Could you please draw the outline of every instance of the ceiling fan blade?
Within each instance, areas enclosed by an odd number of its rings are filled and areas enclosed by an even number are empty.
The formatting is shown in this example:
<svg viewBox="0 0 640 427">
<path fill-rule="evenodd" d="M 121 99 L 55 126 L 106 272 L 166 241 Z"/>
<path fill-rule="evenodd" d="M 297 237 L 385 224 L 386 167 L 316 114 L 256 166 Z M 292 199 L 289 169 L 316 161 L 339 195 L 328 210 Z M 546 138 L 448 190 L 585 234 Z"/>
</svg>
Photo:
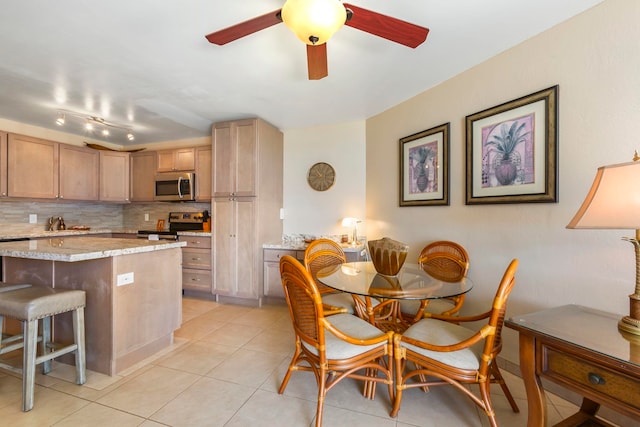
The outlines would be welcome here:
<svg viewBox="0 0 640 427">
<path fill-rule="evenodd" d="M 307 54 L 308 76 L 308 80 L 318 80 L 328 76 L 327 54 L 326 43 L 318 45 L 307 45 Z"/>
<path fill-rule="evenodd" d="M 398 19 L 349 4 L 344 3 L 345 8 L 350 9 L 353 13 L 351 19 L 347 20 L 346 25 L 386 39 L 412 48 L 415 48 L 425 41 L 430 29 L 410 23 Z"/>
<path fill-rule="evenodd" d="M 238 39 L 282 22 L 280 15 L 280 9 L 274 11 L 248 20 L 215 32 L 209 34 L 204 37 L 211 43 L 219 45 L 223 45 Z"/>
</svg>

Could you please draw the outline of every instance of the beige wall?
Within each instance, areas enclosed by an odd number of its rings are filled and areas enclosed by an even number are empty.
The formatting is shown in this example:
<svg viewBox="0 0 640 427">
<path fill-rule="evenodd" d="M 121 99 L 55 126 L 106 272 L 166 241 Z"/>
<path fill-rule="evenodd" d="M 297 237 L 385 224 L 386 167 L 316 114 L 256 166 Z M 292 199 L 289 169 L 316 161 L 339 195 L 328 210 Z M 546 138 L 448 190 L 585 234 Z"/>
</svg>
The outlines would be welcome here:
<svg viewBox="0 0 640 427">
<path fill-rule="evenodd" d="M 365 121 L 285 131 L 284 137 L 284 197 L 285 219 L 283 223 L 283 233 L 288 234 L 336 235 L 348 234 L 350 230 L 341 227 L 341 219 L 345 217 L 365 218 Z M 311 189 L 307 183 L 306 178 L 309 167 L 318 162 L 326 162 L 332 165 L 336 172 L 335 186 L 324 192 L 318 192 Z M 359 236 L 366 232 L 366 222 L 358 225 Z"/>
<path fill-rule="evenodd" d="M 564 228 L 580 205 L 590 186 L 598 166 L 629 161 L 640 144 L 637 131 L 640 115 L 640 52 L 638 48 L 640 4 L 637 0 L 607 0 L 602 4 L 503 53 L 367 121 L 367 172 L 366 193 L 368 233 L 370 239 L 387 235 L 410 244 L 413 259 L 424 244 L 437 238 L 459 241 L 468 249 L 471 260 L 470 276 L 475 284 L 468 300 L 467 312 L 488 304 L 509 261 L 516 256 L 521 261 L 517 284 L 510 301 L 508 316 L 563 304 L 575 303 L 620 313 L 628 311 L 628 295 L 634 288 L 634 252 L 631 245 L 620 240 L 621 236 L 634 234 L 629 230 L 568 230 Z M 465 116 L 557 84 L 559 89 L 559 204 L 465 205 Z M 398 138 L 451 121 L 450 207 L 398 207 Z M 517 341 L 514 333 L 508 330 L 503 357 L 517 362 Z"/>
</svg>

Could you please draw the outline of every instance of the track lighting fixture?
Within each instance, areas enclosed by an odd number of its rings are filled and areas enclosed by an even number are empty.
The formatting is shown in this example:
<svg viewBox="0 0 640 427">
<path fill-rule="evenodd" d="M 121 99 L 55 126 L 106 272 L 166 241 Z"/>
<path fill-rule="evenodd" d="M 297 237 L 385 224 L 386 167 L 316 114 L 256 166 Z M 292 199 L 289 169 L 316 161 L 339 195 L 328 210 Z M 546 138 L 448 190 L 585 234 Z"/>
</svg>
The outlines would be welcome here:
<svg viewBox="0 0 640 427">
<path fill-rule="evenodd" d="M 130 141 L 134 141 L 135 137 L 130 128 L 107 121 L 101 117 L 82 114 L 67 110 L 60 110 L 55 123 L 60 126 L 64 126 L 66 116 L 74 117 L 85 120 L 85 129 L 92 132 L 95 128 L 100 129 L 101 134 L 106 137 L 110 135 L 110 129 L 117 129 L 126 132 L 126 138 Z"/>
</svg>

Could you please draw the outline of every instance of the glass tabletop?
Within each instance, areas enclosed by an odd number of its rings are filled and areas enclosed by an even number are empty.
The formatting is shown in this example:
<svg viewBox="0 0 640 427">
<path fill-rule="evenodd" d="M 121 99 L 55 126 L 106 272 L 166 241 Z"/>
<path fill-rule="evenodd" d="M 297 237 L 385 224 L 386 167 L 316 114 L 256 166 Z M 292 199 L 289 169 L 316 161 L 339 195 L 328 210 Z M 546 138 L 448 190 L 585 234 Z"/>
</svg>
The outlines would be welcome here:
<svg viewBox="0 0 640 427">
<path fill-rule="evenodd" d="M 372 262 L 353 262 L 325 267 L 317 272 L 317 280 L 329 287 L 340 291 L 358 295 L 389 299 L 412 299 L 417 300 L 446 298 L 461 295 L 470 291 L 474 285 L 468 277 L 458 281 L 450 282 L 438 279 L 429 275 L 416 264 L 405 263 L 399 273 L 395 276 L 387 276 L 377 273 Z"/>
</svg>

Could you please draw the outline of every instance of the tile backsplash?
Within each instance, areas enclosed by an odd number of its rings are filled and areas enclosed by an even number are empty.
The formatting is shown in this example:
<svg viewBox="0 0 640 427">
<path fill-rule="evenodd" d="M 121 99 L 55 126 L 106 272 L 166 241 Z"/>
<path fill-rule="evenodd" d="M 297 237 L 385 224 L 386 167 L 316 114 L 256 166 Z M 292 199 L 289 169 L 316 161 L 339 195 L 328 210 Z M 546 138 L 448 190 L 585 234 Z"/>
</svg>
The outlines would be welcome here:
<svg viewBox="0 0 640 427">
<path fill-rule="evenodd" d="M 157 202 L 145 204 L 134 203 L 125 205 L 91 202 L 41 202 L 1 201 L 0 206 L 0 228 L 11 227 L 12 231 L 46 230 L 48 218 L 62 216 L 68 228 L 77 224 L 99 229 L 155 229 L 157 220 L 164 219 L 168 228 L 168 213 L 174 211 L 190 211 L 197 212 L 211 209 L 209 203 L 167 203 Z M 30 214 L 38 215 L 36 224 L 29 224 L 29 218 Z M 144 221 L 145 213 L 149 215 L 149 221 Z"/>
</svg>

